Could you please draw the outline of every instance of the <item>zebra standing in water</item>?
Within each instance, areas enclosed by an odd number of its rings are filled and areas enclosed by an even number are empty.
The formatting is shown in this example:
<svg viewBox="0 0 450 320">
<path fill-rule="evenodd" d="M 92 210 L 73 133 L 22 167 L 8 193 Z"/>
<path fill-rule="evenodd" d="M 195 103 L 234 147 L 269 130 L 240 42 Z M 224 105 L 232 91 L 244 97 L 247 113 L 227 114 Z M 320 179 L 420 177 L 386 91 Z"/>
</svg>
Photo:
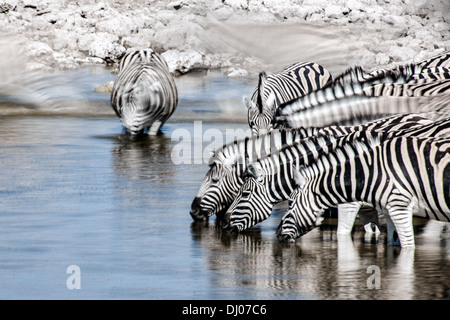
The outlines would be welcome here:
<svg viewBox="0 0 450 320">
<path fill-rule="evenodd" d="M 402 247 L 415 247 L 412 223 L 413 215 L 446 222 L 450 221 L 450 139 L 410 137 L 398 137 L 381 142 L 368 136 L 366 140 L 351 142 L 320 158 L 313 164 L 295 171 L 297 187 L 293 193 L 288 211 L 282 219 L 277 231 L 278 239 L 293 241 L 313 228 L 317 216 L 326 208 L 342 203 L 361 201 L 372 203 L 377 210 L 386 213 L 386 217 L 395 227 Z"/>
<path fill-rule="evenodd" d="M 283 104 L 303 96 L 326 85 L 332 81 L 332 76 L 325 68 L 316 63 L 311 63 L 299 62 L 285 67 L 282 71 L 269 75 L 264 72 L 260 72 L 258 84 L 250 101 L 245 96 L 243 100 L 248 110 L 248 123 L 254 135 L 263 134 L 272 130 L 273 126 L 272 120 L 275 112 L 279 105 Z"/>
<path fill-rule="evenodd" d="M 113 87 L 111 98 L 111 104 L 118 117 L 122 119 L 122 124 L 128 133 L 133 138 L 142 134 L 146 131 L 151 135 L 155 135 L 159 133 L 160 128 L 174 112 L 178 103 L 178 95 L 176 86 L 173 78 L 170 73 L 166 62 L 161 56 L 150 49 L 131 52 L 125 55 L 120 62 L 118 75 Z"/>
</svg>

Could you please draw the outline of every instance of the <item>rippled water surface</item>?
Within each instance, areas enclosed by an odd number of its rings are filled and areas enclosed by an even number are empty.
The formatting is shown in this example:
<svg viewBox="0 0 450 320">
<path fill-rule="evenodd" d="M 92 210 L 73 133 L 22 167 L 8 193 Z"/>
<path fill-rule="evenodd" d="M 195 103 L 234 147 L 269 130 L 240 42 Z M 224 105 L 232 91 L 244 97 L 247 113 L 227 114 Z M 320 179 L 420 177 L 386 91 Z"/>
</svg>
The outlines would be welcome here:
<svg viewBox="0 0 450 320">
<path fill-rule="evenodd" d="M 416 250 L 406 250 L 386 246 L 384 232 L 377 238 L 365 236 L 359 224 L 351 237 L 337 237 L 335 219 L 326 219 L 323 224 L 292 245 L 278 243 L 274 234 L 282 212 L 276 210 L 270 218 L 249 232 L 239 234 L 222 233 L 212 220 L 208 223 L 194 223 L 189 214 L 190 205 L 208 168 L 206 163 L 211 136 L 225 140 L 247 129 L 246 114 L 241 101 L 243 95 L 251 95 L 255 82 L 251 80 L 229 79 L 218 73 L 196 73 L 177 78 L 180 100 L 179 108 L 163 129 L 163 135 L 138 142 L 127 141 L 121 134 L 121 122 L 112 114 L 107 94 L 92 93 L 94 87 L 115 78 L 108 70 L 85 69 L 47 78 L 48 94 L 44 107 L 22 108 L 16 98 L 4 97 L 0 106 L 0 299 L 418 299 L 450 298 L 450 236 L 442 225 L 416 220 Z M 81 289 L 68 289 L 67 281 L 72 275 L 67 269 L 71 265 L 79 266 Z M 173 152 L 181 148 L 190 154 L 184 154 L 187 163 L 180 163 L 180 153 Z"/>
</svg>

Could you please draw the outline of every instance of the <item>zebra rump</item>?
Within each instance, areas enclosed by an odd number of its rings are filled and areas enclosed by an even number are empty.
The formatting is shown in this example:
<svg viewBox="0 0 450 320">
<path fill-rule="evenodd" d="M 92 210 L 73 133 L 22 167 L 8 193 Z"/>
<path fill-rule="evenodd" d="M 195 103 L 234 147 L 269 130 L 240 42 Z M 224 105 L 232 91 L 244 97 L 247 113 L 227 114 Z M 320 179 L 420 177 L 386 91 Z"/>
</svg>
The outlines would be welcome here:
<svg viewBox="0 0 450 320">
<path fill-rule="evenodd" d="M 392 221 L 398 234 L 402 247 L 414 247 L 414 240 L 412 222 L 413 215 L 441 221 L 450 221 L 450 138 L 428 138 L 408 136 L 378 141 L 368 138 L 349 143 L 320 158 L 310 166 L 302 167 L 297 171 L 297 188 L 293 194 L 289 210 L 283 218 L 277 230 L 277 235 L 280 240 L 293 240 L 313 228 L 315 219 L 321 211 L 330 206 L 353 201 L 362 201 L 370 203 L 379 211 L 386 213 L 386 219 Z"/>
<path fill-rule="evenodd" d="M 111 98 L 111 104 L 117 116 L 121 119 L 123 127 L 133 138 L 146 132 L 151 135 L 157 135 L 161 127 L 170 117 L 176 109 L 178 102 L 178 95 L 176 86 L 174 80 L 169 71 L 167 64 L 162 57 L 150 49 L 131 52 L 125 55 L 120 62 L 119 67 L 119 72 L 113 87 Z"/>
</svg>

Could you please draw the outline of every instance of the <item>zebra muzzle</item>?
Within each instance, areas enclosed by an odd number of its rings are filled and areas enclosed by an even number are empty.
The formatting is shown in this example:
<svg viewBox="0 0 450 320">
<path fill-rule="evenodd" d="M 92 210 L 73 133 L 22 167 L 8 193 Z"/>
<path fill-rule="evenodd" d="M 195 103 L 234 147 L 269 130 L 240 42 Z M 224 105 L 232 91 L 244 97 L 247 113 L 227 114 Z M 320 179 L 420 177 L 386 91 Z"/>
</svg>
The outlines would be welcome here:
<svg viewBox="0 0 450 320">
<path fill-rule="evenodd" d="M 209 216 L 206 212 L 202 211 L 200 207 L 201 199 L 203 198 L 199 197 L 195 197 L 192 203 L 191 207 L 190 214 L 194 221 L 204 221 L 208 220 Z"/>
<path fill-rule="evenodd" d="M 231 219 L 231 212 L 226 212 L 223 216 L 220 222 L 220 225 L 223 230 L 230 232 L 237 232 L 240 230 L 235 226 L 231 225 L 230 221 Z"/>
</svg>

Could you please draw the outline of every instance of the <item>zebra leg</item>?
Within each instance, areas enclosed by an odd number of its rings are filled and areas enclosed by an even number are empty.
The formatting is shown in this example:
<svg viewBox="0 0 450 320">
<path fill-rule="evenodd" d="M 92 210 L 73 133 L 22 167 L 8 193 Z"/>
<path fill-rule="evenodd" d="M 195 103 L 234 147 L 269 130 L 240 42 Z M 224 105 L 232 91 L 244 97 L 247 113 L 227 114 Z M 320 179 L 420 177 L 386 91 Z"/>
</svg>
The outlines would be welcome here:
<svg viewBox="0 0 450 320">
<path fill-rule="evenodd" d="M 352 203 L 338 204 L 338 225 L 337 234 L 350 234 L 352 230 L 356 216 L 362 204 L 361 202 L 350 202 Z"/>
<path fill-rule="evenodd" d="M 413 210 L 412 210 L 415 205 L 415 200 L 406 207 L 402 206 L 392 206 L 388 208 L 388 215 L 394 225 L 397 232 L 401 247 L 415 247 L 414 233 L 412 220 L 413 214 Z M 388 238 L 388 245 L 389 243 L 389 236 Z M 389 228 L 388 233 L 389 235 Z"/>
<path fill-rule="evenodd" d="M 160 129 L 162 125 L 162 122 L 158 120 L 157 120 L 153 122 L 149 129 L 148 134 L 151 135 L 156 135 L 158 134 Z"/>
</svg>

